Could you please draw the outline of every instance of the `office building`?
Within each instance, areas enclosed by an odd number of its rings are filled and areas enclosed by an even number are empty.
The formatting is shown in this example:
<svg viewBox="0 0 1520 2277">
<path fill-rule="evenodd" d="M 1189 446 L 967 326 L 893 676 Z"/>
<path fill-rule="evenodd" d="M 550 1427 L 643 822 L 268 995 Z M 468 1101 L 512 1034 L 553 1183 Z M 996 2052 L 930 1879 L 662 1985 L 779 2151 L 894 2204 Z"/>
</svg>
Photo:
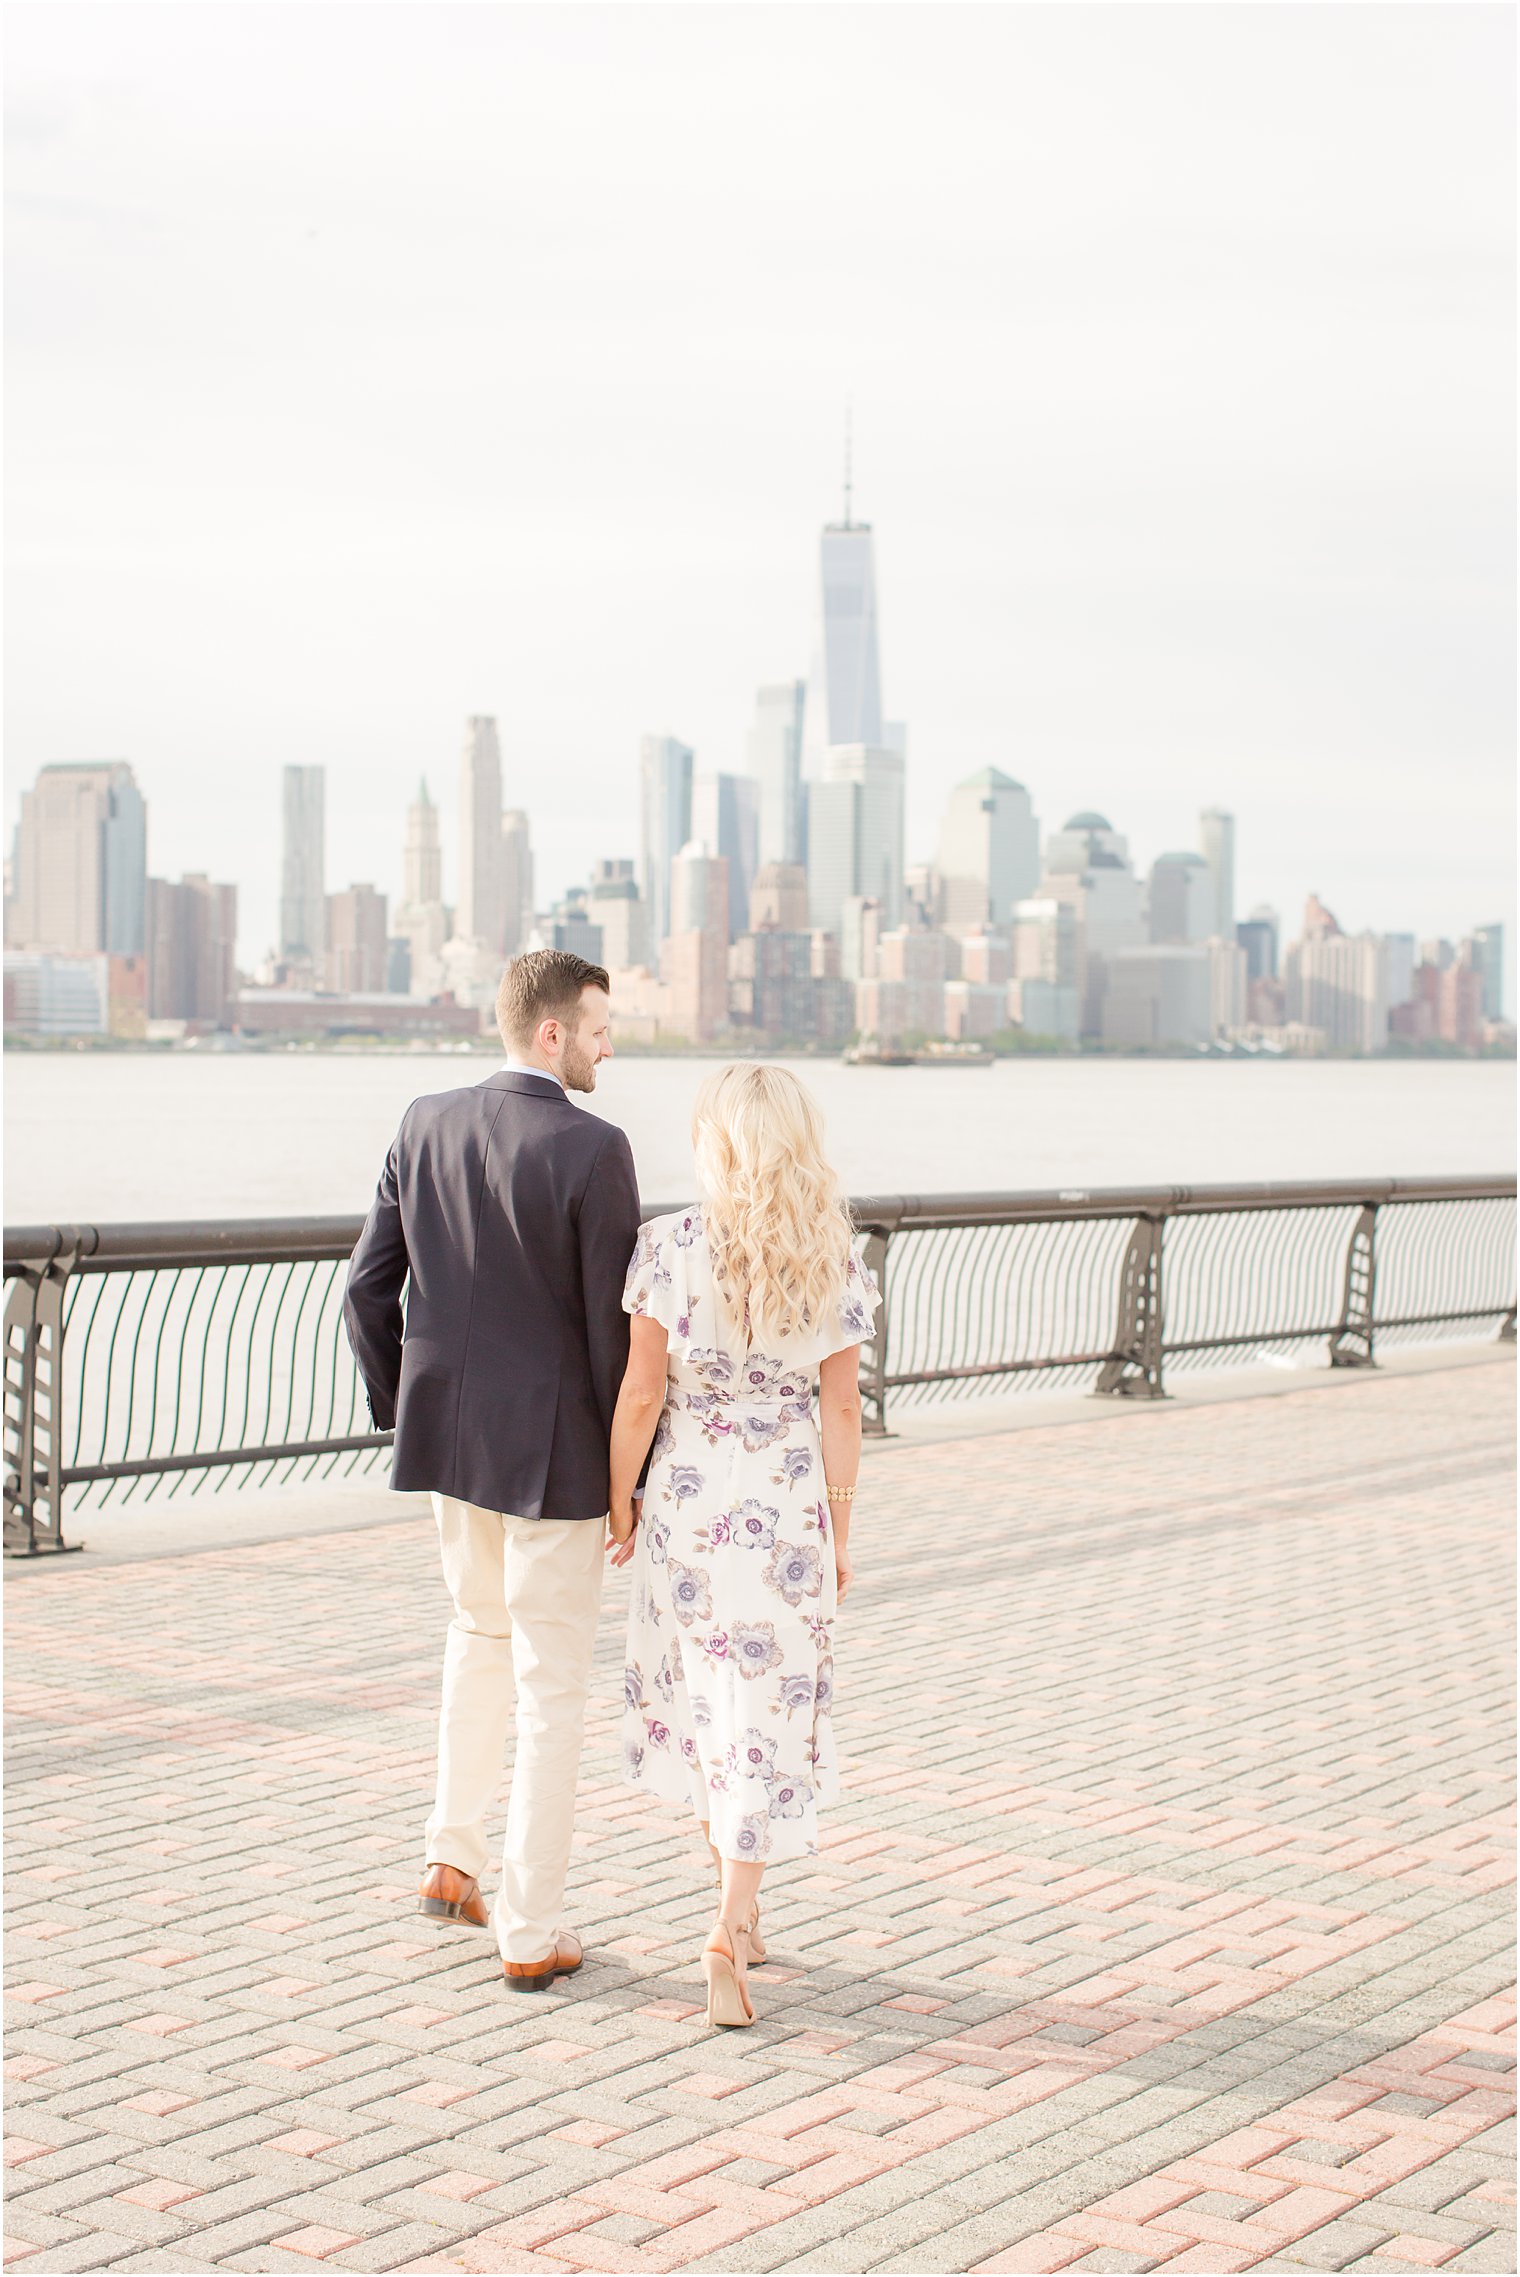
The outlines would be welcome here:
<svg viewBox="0 0 1520 2277">
<path fill-rule="evenodd" d="M 439 813 L 423 780 L 419 784 L 418 797 L 408 808 L 403 860 L 403 900 L 393 919 L 392 941 L 403 945 L 406 977 L 403 985 L 399 950 L 393 950 L 388 958 L 386 986 L 426 1000 L 442 991 L 441 951 L 450 934 L 449 914 L 442 897 L 442 862 Z"/>
<path fill-rule="evenodd" d="M 1260 979 L 1276 979 L 1278 970 L 1279 921 L 1276 911 L 1265 905 L 1258 905 L 1245 920 L 1238 922 L 1234 929 L 1237 942 L 1247 954 L 1248 985 Z"/>
<path fill-rule="evenodd" d="M 1082 944 L 1079 912 L 1072 902 L 1049 895 L 1018 901 L 1013 907 L 1009 929 L 1009 979 L 1041 980 L 1057 987 L 1079 988 Z"/>
<path fill-rule="evenodd" d="M 1064 1044 L 1076 1045 L 1080 1032 L 1080 997 L 1078 988 L 1031 976 L 1011 979 L 1007 989 L 1008 1023 L 1031 1036 L 1053 1039 Z"/>
<path fill-rule="evenodd" d="M 804 930 L 767 929 L 741 935 L 730 954 L 729 1013 L 735 1026 L 753 1031 L 756 1040 L 774 1048 L 784 1045 L 817 1045 L 835 1048 L 849 1038 L 855 1023 L 854 989 L 837 975 L 816 971 L 816 938 Z"/>
<path fill-rule="evenodd" d="M 425 779 L 420 779 L 417 799 L 408 806 L 406 835 L 403 858 L 403 906 L 410 907 L 443 902 L 442 859 L 438 810 L 430 797 Z"/>
<path fill-rule="evenodd" d="M 1248 1000 L 1248 961 L 1246 951 L 1233 939 L 1215 937 L 1206 944 L 1210 962 L 1210 1026 L 1212 1036 L 1221 1037 L 1241 1028 L 1247 1020 Z"/>
<path fill-rule="evenodd" d="M 1474 928 L 1468 945 L 1470 965 L 1481 975 L 1483 1012 L 1487 1019 L 1497 1021 L 1504 1019 L 1504 927 L 1495 923 Z"/>
<path fill-rule="evenodd" d="M 588 889 L 578 886 L 570 888 L 532 930 L 531 945 L 569 953 L 597 966 L 605 964 L 603 931 L 591 914 Z"/>
<path fill-rule="evenodd" d="M 476 714 L 467 720 L 461 759 L 459 785 L 459 883 L 454 932 L 500 958 L 505 952 L 506 918 L 504 895 L 502 776 L 499 740 L 495 718 Z"/>
<path fill-rule="evenodd" d="M 226 1026 L 236 985 L 237 887 L 232 883 L 214 883 L 203 874 L 191 873 L 176 884 L 166 879 L 147 880 L 146 1011 L 147 1018 L 177 1020 L 212 1026 Z"/>
<path fill-rule="evenodd" d="M 1082 810 L 1070 816 L 1060 830 L 1050 834 L 1045 846 L 1043 868 L 1046 875 L 1079 875 L 1100 858 L 1124 868 L 1129 866 L 1129 842 L 1096 810 Z"/>
<path fill-rule="evenodd" d="M 52 764 L 41 769 L 32 789 L 22 794 L 7 920 L 7 941 L 13 947 L 71 955 L 140 956 L 144 949 L 146 889 L 146 806 L 126 762 Z M 66 976 L 55 984 L 65 995 L 74 982 Z M 39 989 L 53 989 L 53 980 L 38 980 Z"/>
<path fill-rule="evenodd" d="M 729 883 L 728 864 L 700 841 L 691 841 L 676 854 L 670 870 L 670 929 L 660 947 L 660 974 L 669 991 L 669 1019 L 674 1030 L 694 1043 L 711 1041 L 728 1023 Z"/>
<path fill-rule="evenodd" d="M 4 955 L 4 1032 L 7 1037 L 60 1038 L 110 1033 L 110 958 L 103 952 L 83 954 L 7 949 Z"/>
<path fill-rule="evenodd" d="M 837 937 L 840 952 L 839 971 L 849 981 L 878 977 L 880 939 L 885 924 L 880 900 L 863 896 L 851 896 L 843 903 Z"/>
<path fill-rule="evenodd" d="M 1040 875 L 1039 827 L 1027 789 L 997 769 L 988 767 L 963 780 L 952 792 L 940 829 L 936 868 L 939 921 L 953 933 L 1006 922 L 1014 903 L 1033 894 Z"/>
<path fill-rule="evenodd" d="M 914 1036 L 936 1039 L 945 1037 L 945 987 L 948 980 L 958 977 L 955 945 L 944 931 L 913 926 L 882 931 L 877 947 L 877 973 L 856 983 L 857 1026 L 862 1034 L 886 1042 Z"/>
<path fill-rule="evenodd" d="M 524 946 L 531 926 L 534 903 L 534 867 L 528 814 L 523 809 L 509 809 L 501 816 L 501 879 L 502 913 L 501 950 L 504 957 L 516 956 Z"/>
<path fill-rule="evenodd" d="M 671 930 L 671 867 L 681 850 L 691 840 L 694 752 L 673 737 L 648 735 L 641 743 L 641 821 L 640 884 L 648 911 L 651 943 L 655 952 Z"/>
<path fill-rule="evenodd" d="M 896 926 L 902 914 L 904 885 L 905 779 L 901 755 L 884 749 L 852 744 L 825 752 L 822 777 L 809 785 L 808 862 L 810 915 L 813 927 L 838 933 L 845 901 L 858 895 L 879 900 L 887 926 Z"/>
<path fill-rule="evenodd" d="M 1389 1033 L 1388 958 L 1383 937 L 1368 932 L 1355 936 L 1318 930 L 1289 945 L 1284 958 L 1285 1020 L 1323 1031 L 1328 1049 L 1375 1053 L 1386 1048 Z"/>
<path fill-rule="evenodd" d="M 1127 842 L 1098 814 L 1084 813 L 1074 816 L 1047 844 L 1046 870 L 1035 899 L 1060 901 L 1072 910 L 1075 921 L 1077 949 L 1076 985 L 1081 999 L 1081 1034 L 1095 1038 L 1103 1033 L 1102 1006 L 1108 959 L 1120 950 L 1144 944 L 1144 889 L 1128 863 Z M 1057 867 L 1057 858 L 1079 864 L 1071 869 Z"/>
<path fill-rule="evenodd" d="M 1214 892 L 1214 919 L 1212 931 L 1226 940 L 1233 938 L 1235 926 L 1235 821 L 1233 815 L 1219 808 L 1203 810 L 1199 820 L 1199 843 L 1211 875 Z"/>
<path fill-rule="evenodd" d="M 1007 984 L 1014 974 L 1012 933 L 1010 929 L 989 927 L 959 937 L 961 978 L 976 984 L 999 987 L 1006 993 Z M 1069 919 L 1070 913 L 1063 910 L 1061 914 Z"/>
<path fill-rule="evenodd" d="M 1151 866 L 1148 895 L 1148 920 L 1150 940 L 1158 944 L 1199 944 L 1218 933 L 1215 876 L 1203 855 L 1191 851 L 1164 852 Z"/>
<path fill-rule="evenodd" d="M 326 897 L 324 990 L 341 996 L 386 993 L 389 963 L 389 931 L 387 921 L 387 897 L 366 881 Z"/>
<path fill-rule="evenodd" d="M 756 785 L 758 805 L 757 866 L 805 862 L 805 802 L 802 778 L 802 750 L 806 697 L 806 682 L 795 680 L 762 687 L 757 693 L 755 718 L 745 743 L 748 770 Z"/>
<path fill-rule="evenodd" d="M 1388 960 L 1388 998 L 1390 1009 L 1411 1002 L 1414 992 L 1414 974 L 1416 962 L 1416 940 L 1412 933 L 1389 933 L 1384 936 Z"/>
<path fill-rule="evenodd" d="M 602 955 L 598 960 L 610 970 L 625 970 L 650 964 L 653 952 L 649 938 L 648 913 L 633 872 L 633 863 L 600 863 L 587 892 L 587 915 L 602 937 Z"/>
<path fill-rule="evenodd" d="M 318 765 L 285 765 L 282 778 L 282 866 L 279 929 L 279 953 L 283 960 L 306 963 L 313 970 L 320 966 L 325 947 L 325 769 Z"/>
<path fill-rule="evenodd" d="M 823 529 L 820 548 L 817 628 L 805 712 L 805 771 L 810 781 L 823 777 L 826 752 L 838 746 L 884 747 L 873 534 L 870 525 L 852 520 L 849 479 L 847 474 L 844 519 Z"/>
<path fill-rule="evenodd" d="M 802 863 L 762 862 L 750 890 L 748 909 L 749 930 L 773 929 L 785 931 L 807 931 L 809 919 L 808 873 Z"/>
<path fill-rule="evenodd" d="M 1174 943 L 1122 948 L 1107 959 L 1102 1034 L 1106 1042 L 1132 1049 L 1207 1044 L 1213 1033 L 1213 961 L 1208 946 Z"/>
<path fill-rule="evenodd" d="M 1474 1049 L 1481 1043 L 1484 1018 L 1484 974 L 1460 953 L 1452 964 L 1439 974 L 1437 985 L 1436 1032 L 1441 1040 L 1464 1049 Z"/>
<path fill-rule="evenodd" d="M 706 845 L 728 864 L 730 930 L 732 935 L 743 929 L 753 882 L 758 869 L 759 787 L 753 777 L 729 773 L 696 776 L 693 783 L 691 837 Z"/>
<path fill-rule="evenodd" d="M 963 977 L 945 981 L 941 994 L 943 1036 L 950 1041 L 963 1042 L 984 1041 L 1006 1030 L 1010 1024 L 1007 983 L 997 987 Z"/>
</svg>

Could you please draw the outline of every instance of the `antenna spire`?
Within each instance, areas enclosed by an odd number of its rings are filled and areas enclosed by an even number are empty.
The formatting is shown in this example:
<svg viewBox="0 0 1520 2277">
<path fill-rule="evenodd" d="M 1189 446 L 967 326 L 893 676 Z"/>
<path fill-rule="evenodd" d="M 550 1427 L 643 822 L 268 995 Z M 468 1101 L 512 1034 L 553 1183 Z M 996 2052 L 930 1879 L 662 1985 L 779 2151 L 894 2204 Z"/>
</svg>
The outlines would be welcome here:
<svg viewBox="0 0 1520 2277">
<path fill-rule="evenodd" d="M 852 403 L 847 397 L 845 430 L 844 477 L 844 507 L 843 524 L 846 529 L 852 528 Z"/>
</svg>

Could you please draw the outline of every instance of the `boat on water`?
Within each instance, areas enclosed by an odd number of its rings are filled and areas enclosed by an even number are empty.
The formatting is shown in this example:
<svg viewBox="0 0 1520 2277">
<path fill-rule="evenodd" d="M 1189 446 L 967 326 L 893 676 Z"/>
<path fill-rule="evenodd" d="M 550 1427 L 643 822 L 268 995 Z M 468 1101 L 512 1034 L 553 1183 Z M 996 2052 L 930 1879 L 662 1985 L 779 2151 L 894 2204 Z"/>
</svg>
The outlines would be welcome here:
<svg viewBox="0 0 1520 2277">
<path fill-rule="evenodd" d="M 886 1066 L 991 1067 L 996 1056 L 975 1046 L 949 1042 L 912 1050 L 897 1049 L 867 1040 L 845 1050 L 842 1056 L 845 1064 L 860 1066 Z"/>
<path fill-rule="evenodd" d="M 961 1067 L 991 1067 L 994 1063 L 995 1055 L 972 1044 L 948 1042 L 932 1043 L 911 1055 L 914 1065 Z"/>
</svg>

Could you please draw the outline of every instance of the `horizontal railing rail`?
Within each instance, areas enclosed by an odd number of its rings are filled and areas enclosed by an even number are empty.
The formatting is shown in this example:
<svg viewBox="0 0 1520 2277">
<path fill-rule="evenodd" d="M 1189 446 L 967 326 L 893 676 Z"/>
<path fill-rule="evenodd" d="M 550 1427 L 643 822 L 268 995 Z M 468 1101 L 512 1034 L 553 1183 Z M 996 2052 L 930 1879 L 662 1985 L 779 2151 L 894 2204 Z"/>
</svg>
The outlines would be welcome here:
<svg viewBox="0 0 1520 2277">
<path fill-rule="evenodd" d="M 1288 1357 L 1321 1343 L 1330 1366 L 1373 1366 L 1376 1344 L 1514 1332 L 1514 1177 L 1485 1177 L 1185 1186 L 859 1198 L 851 1206 L 884 1301 L 861 1371 L 868 1431 L 885 1432 L 890 1405 L 1045 1385 L 1144 1400 L 1164 1396 L 1164 1371 Z M 346 1264 L 364 1220 L 350 1217 L 9 1227 L 4 1231 L 6 1546 L 14 1554 L 64 1549 L 63 1512 L 131 1495 L 362 1472 L 385 1458 L 392 1435 L 373 1429 L 340 1319 Z"/>
</svg>

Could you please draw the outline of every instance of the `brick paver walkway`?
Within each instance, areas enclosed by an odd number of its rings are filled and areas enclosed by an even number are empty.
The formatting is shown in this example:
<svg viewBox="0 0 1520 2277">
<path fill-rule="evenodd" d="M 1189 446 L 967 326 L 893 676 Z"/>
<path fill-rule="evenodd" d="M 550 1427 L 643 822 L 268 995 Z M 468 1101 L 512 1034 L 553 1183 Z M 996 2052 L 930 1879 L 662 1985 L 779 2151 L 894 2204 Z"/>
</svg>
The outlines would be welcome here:
<svg viewBox="0 0 1520 2277">
<path fill-rule="evenodd" d="M 862 1576 L 843 1628 L 840 1725 L 848 1801 L 830 1817 L 823 1856 L 775 1872 L 757 2030 L 708 2035 L 694 1955 L 709 1916 L 705 1858 L 682 1819 L 618 1786 L 614 1750 L 624 1582 L 611 1588 L 571 1901 L 592 1958 L 571 1987 L 535 2000 L 506 1995 L 484 1937 L 426 1930 L 411 1911 L 444 1620 L 432 1540 L 418 1523 L 161 1560 L 12 1574 L 10 2253 L 27 2270 L 669 2271 L 1513 2270 L 1502 1750 L 1512 1371 L 1492 1365 L 872 1454 L 859 1516 Z"/>
</svg>

